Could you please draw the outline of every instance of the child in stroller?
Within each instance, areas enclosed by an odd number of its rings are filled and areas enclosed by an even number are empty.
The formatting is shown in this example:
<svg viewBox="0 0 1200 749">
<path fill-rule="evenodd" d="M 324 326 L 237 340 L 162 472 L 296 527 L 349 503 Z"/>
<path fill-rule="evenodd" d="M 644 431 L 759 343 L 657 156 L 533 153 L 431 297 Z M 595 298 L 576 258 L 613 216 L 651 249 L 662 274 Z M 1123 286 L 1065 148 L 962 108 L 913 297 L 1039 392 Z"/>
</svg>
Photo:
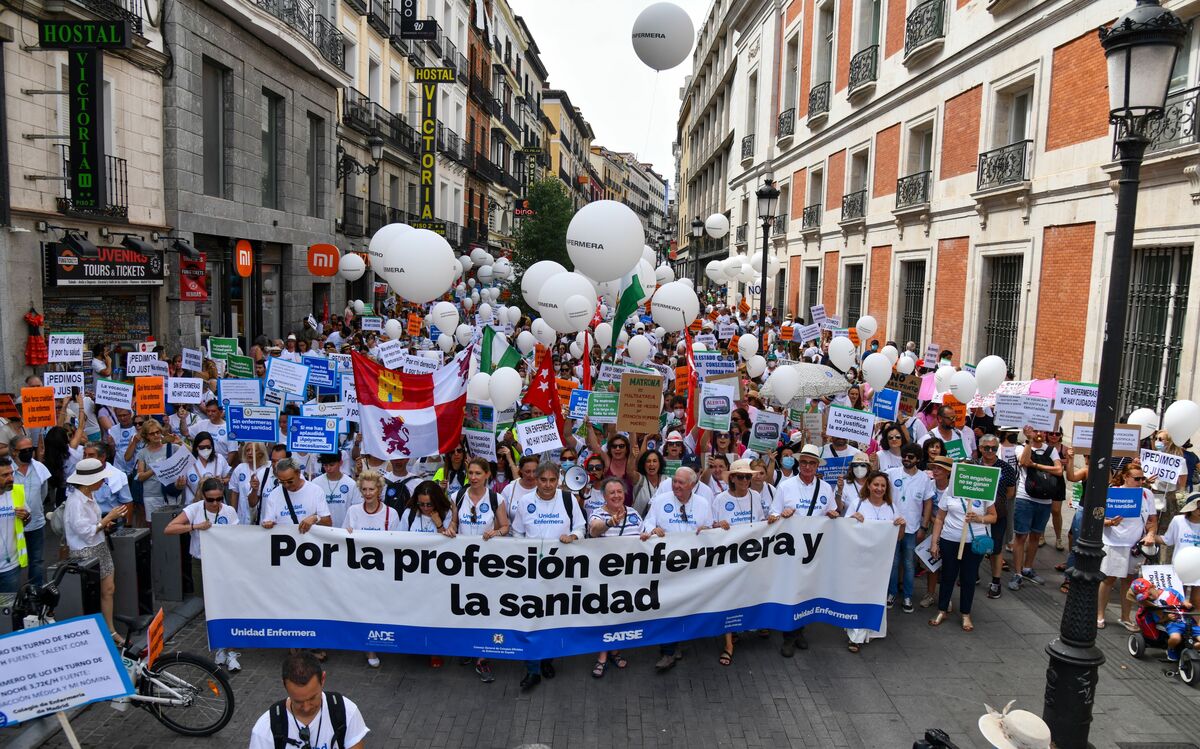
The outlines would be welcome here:
<svg viewBox="0 0 1200 749">
<path fill-rule="evenodd" d="M 1138 578 L 1130 583 L 1128 594 L 1139 606 L 1136 621 L 1140 631 L 1131 635 L 1129 639 L 1129 652 L 1139 658 L 1147 647 L 1165 648 L 1168 662 L 1179 662 L 1179 674 L 1184 683 L 1193 684 L 1200 669 L 1200 625 L 1195 620 L 1191 605 L 1180 592 L 1169 588 L 1159 588 L 1145 578 Z"/>
</svg>

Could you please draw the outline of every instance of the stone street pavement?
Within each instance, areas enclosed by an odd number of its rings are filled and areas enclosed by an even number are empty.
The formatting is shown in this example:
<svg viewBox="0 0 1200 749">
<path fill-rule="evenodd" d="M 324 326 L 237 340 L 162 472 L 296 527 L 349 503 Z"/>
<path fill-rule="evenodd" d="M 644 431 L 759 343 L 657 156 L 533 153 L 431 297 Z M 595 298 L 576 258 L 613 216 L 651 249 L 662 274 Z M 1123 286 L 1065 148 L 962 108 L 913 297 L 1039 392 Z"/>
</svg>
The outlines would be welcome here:
<svg viewBox="0 0 1200 749">
<path fill-rule="evenodd" d="M 984 746 L 975 724 L 985 702 L 999 708 L 1014 698 L 1019 706 L 1041 714 L 1046 645 L 1057 630 L 1064 598 L 1050 567 L 1064 557 L 1047 544 L 1039 555 L 1048 585 L 1005 592 L 1000 600 L 986 600 L 983 585 L 975 598 L 975 633 L 962 633 L 956 616 L 936 630 L 926 625 L 931 610 L 889 611 L 889 634 L 855 655 L 847 652 L 840 630 L 822 625 L 808 628 L 811 648 L 788 660 L 778 655 L 779 635 L 765 641 L 753 633 L 739 642 L 732 667 L 718 666 L 719 639 L 691 642 L 675 669 L 661 676 L 654 672 L 655 648 L 628 650 L 629 666 L 597 680 L 590 677 L 591 658 L 581 656 L 559 660 L 557 678 L 524 695 L 519 692 L 520 664 L 498 662 L 496 683 L 480 684 L 472 669 L 448 658 L 444 667 L 432 670 L 423 656 L 384 656 L 380 670 L 367 669 L 361 653 L 330 653 L 328 688 L 346 693 L 361 706 L 370 729 L 368 747 L 478 747 L 500 749 L 533 745 L 556 747 L 908 747 L 929 727 L 942 727 L 963 748 Z M 1102 668 L 1091 735 L 1095 747 L 1180 749 L 1200 744 L 1200 691 L 1167 676 L 1158 650 L 1140 662 L 1125 653 L 1126 634 L 1113 610 L 1099 640 L 1108 661 Z M 242 654 L 243 671 L 233 678 L 237 703 L 234 719 L 219 735 L 208 740 L 179 738 L 139 709 L 120 714 L 105 704 L 94 705 L 73 722 L 84 747 L 161 748 L 247 746 L 251 724 L 281 693 L 278 652 L 255 651 Z M 203 625 L 196 619 L 172 643 L 185 651 L 204 649 Z M 44 746 L 67 747 L 61 733 Z"/>
</svg>

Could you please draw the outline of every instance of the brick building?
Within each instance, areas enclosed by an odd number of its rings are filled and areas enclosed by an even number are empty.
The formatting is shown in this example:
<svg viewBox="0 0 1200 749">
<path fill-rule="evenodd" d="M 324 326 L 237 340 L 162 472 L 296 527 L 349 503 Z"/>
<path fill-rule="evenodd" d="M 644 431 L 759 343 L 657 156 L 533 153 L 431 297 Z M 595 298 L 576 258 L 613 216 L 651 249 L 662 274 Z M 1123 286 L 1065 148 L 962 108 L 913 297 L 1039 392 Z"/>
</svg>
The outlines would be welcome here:
<svg viewBox="0 0 1200 749">
<path fill-rule="evenodd" d="M 722 205 L 735 228 L 730 252 L 755 253 L 763 244 L 753 193 L 770 174 L 781 193 L 768 244 L 782 270 L 765 291 L 771 304 L 807 321 L 809 306 L 820 302 L 847 321 L 869 312 L 879 320 L 879 338 L 937 344 L 953 352 L 956 365 L 998 353 L 1018 376 L 1096 379 L 1107 276 L 1115 218 L 1114 143 L 1107 117 L 1106 64 L 1095 30 L 1131 7 L 1124 1 L 909 0 L 717 0 L 701 30 L 680 117 L 680 163 L 694 167 L 680 178 L 681 216 L 696 213 L 688 204 Z M 1155 127 L 1144 170 L 1134 251 L 1122 407 L 1164 407 L 1180 393 L 1194 392 L 1200 301 L 1189 297 L 1193 255 L 1200 247 L 1200 131 L 1197 126 L 1199 44 L 1194 26 L 1174 72 L 1164 120 Z M 688 136 L 698 116 L 711 117 L 704 81 L 717 77 L 732 92 L 726 129 Z M 721 199 L 711 198 L 712 164 L 729 162 Z M 1200 1 L 1164 3 L 1186 21 L 1200 15 Z M 713 54 L 707 39 L 733 38 L 729 61 Z M 686 246 L 688 222 L 681 220 L 677 240 Z M 728 294 L 733 300 L 750 291 L 735 283 Z"/>
</svg>

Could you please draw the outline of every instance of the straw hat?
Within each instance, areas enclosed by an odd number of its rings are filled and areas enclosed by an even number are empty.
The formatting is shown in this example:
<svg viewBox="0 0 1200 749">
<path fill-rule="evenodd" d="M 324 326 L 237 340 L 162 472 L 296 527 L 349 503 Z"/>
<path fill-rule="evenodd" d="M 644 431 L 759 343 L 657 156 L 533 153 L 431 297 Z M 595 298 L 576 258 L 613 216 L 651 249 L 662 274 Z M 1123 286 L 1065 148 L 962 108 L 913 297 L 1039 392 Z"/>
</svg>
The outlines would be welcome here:
<svg viewBox="0 0 1200 749">
<path fill-rule="evenodd" d="M 811 444 L 806 444 L 796 455 L 797 461 L 802 457 L 808 457 L 816 459 L 819 466 L 825 463 L 821 453 L 821 449 L 817 445 Z"/>
<path fill-rule="evenodd" d="M 93 458 L 88 458 L 80 461 L 75 467 L 75 471 L 66 479 L 67 483 L 78 486 L 89 486 L 107 480 L 112 474 L 112 469 L 100 460 Z"/>
<path fill-rule="evenodd" d="M 753 475 L 754 471 L 751 465 L 751 461 L 746 459 L 740 459 L 733 462 L 728 471 L 731 474 L 738 474 Z"/>
<path fill-rule="evenodd" d="M 1024 710 L 1010 710 L 1015 701 L 1007 703 L 1002 714 L 986 704 L 987 713 L 979 719 L 978 726 L 985 739 L 996 749 L 1051 749 L 1051 736 L 1049 727 L 1039 716 Z"/>
<path fill-rule="evenodd" d="M 948 471 L 953 471 L 954 461 L 947 456 L 939 455 L 930 459 L 929 463 L 930 467 L 937 467 L 942 468 Z"/>
</svg>

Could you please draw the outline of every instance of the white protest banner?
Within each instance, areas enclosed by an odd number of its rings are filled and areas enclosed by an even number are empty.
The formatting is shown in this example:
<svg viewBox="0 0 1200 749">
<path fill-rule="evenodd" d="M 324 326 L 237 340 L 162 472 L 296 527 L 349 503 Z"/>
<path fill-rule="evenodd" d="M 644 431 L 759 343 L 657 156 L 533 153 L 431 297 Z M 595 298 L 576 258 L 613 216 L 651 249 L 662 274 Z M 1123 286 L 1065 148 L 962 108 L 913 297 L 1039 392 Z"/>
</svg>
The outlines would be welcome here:
<svg viewBox="0 0 1200 749">
<path fill-rule="evenodd" d="M 164 378 L 169 377 L 169 365 L 167 361 L 159 359 L 152 362 L 147 363 L 148 376 L 155 376 Z"/>
<path fill-rule="evenodd" d="M 718 328 L 718 332 L 717 337 L 721 340 L 728 340 L 737 334 L 737 325 L 720 325 Z"/>
<path fill-rule="evenodd" d="M 201 351 L 197 349 L 183 348 L 181 352 L 181 364 L 184 369 L 195 372 L 201 371 L 203 367 L 203 356 Z"/>
<path fill-rule="evenodd" d="M 204 381 L 198 378 L 186 378 L 168 377 L 166 380 L 167 384 L 166 393 L 166 402 L 171 403 L 199 404 L 203 402 L 204 388 Z"/>
<path fill-rule="evenodd" d="M 171 484 L 186 473 L 192 457 L 190 452 L 180 448 L 173 451 L 170 457 L 152 464 L 151 468 L 158 481 L 164 485 Z"/>
<path fill-rule="evenodd" d="M 994 401 L 994 421 L 997 426 L 1006 427 L 1023 427 L 1025 414 L 1021 395 L 1017 395 L 997 392 Z"/>
<path fill-rule="evenodd" d="M 643 646 L 763 628 L 786 630 L 822 621 L 838 627 L 879 629 L 897 530 L 889 523 L 860 523 L 799 515 L 772 523 L 735 524 L 729 531 L 673 534 L 643 542 L 638 537 L 615 537 L 592 543 L 561 544 L 556 540 L 449 538 L 437 534 L 354 532 L 318 526 L 301 536 L 291 528 L 223 527 L 201 534 L 203 575 L 223 583 L 204 595 L 209 644 L 214 648 L 315 648 L 516 659 L 535 659 L 596 652 L 617 642 Z M 421 601 L 419 606 L 396 606 L 396 600 Z"/>
<path fill-rule="evenodd" d="M 307 453 L 331 454 L 338 452 L 338 440 L 339 426 L 338 419 L 332 418 L 301 416 L 292 416 L 287 422 L 286 446 L 290 450 Z"/>
<path fill-rule="evenodd" d="M 865 446 L 870 442 L 876 416 L 872 413 L 838 405 L 831 405 L 827 411 L 826 434 L 830 437 L 842 437 Z"/>
<path fill-rule="evenodd" d="M 439 362 L 435 359 L 430 358 L 426 356 L 410 355 L 404 355 L 401 366 L 401 370 L 406 373 L 411 374 L 431 374 L 437 370 L 439 366 Z"/>
<path fill-rule="evenodd" d="M 343 419 L 345 411 L 345 405 L 340 402 L 319 402 L 317 403 L 310 403 L 302 405 L 302 415 L 308 417 L 321 417 L 335 419 Z M 346 428 L 343 423 L 341 428 L 344 432 Z"/>
<path fill-rule="evenodd" d="M 48 363 L 80 363 L 83 357 L 84 333 L 51 333 L 47 335 Z"/>
<path fill-rule="evenodd" d="M 825 306 L 821 304 L 810 306 L 810 315 L 812 320 L 812 324 L 818 327 L 823 327 L 827 317 Z"/>
<path fill-rule="evenodd" d="M 820 326 L 816 324 L 808 325 L 796 326 L 796 331 L 792 339 L 798 343 L 805 343 L 819 339 L 821 335 L 821 330 Z"/>
<path fill-rule="evenodd" d="M 297 395 L 304 395 L 309 375 L 309 370 L 307 366 L 277 357 L 268 358 L 265 384 L 267 388 Z"/>
<path fill-rule="evenodd" d="M 383 328 L 383 318 L 376 316 L 361 317 L 362 329 L 364 331 L 380 332 Z"/>
<path fill-rule="evenodd" d="M 328 356 L 329 360 L 335 364 L 337 369 L 341 372 L 352 372 L 352 357 L 348 354 L 330 353 Z"/>
<path fill-rule="evenodd" d="M 830 330 L 838 328 L 841 326 L 841 316 L 828 315 L 822 327 Z"/>
<path fill-rule="evenodd" d="M 343 406 L 343 414 L 341 418 L 345 421 L 358 423 L 360 419 L 359 401 L 358 401 L 356 388 L 352 377 L 341 377 L 341 399 Z"/>
<path fill-rule="evenodd" d="M 132 410 L 133 406 L 134 385 L 101 378 L 96 381 L 94 401 L 96 405 L 100 405 Z"/>
<path fill-rule="evenodd" d="M 694 363 L 698 377 L 702 380 L 719 375 L 730 374 L 736 372 L 736 360 L 732 357 L 727 357 L 717 352 L 696 352 L 694 356 Z"/>
<path fill-rule="evenodd" d="M 517 439 L 522 448 L 523 454 L 528 455 L 548 452 L 562 448 L 562 444 L 554 415 L 545 416 L 516 422 Z"/>
<path fill-rule="evenodd" d="M 1073 411 L 1094 414 L 1098 397 L 1098 384 L 1075 382 L 1059 380 L 1056 384 L 1054 408 L 1059 411 Z"/>
<path fill-rule="evenodd" d="M 720 383 L 706 382 L 701 386 L 700 397 L 700 406 L 697 425 L 702 429 L 708 429 L 718 431 L 728 431 L 730 427 L 731 415 L 734 407 L 735 395 L 734 386 Z"/>
<path fill-rule="evenodd" d="M 1051 409 L 1052 401 L 1048 398 L 1026 395 L 1021 397 L 1023 416 L 1023 422 L 1021 426 L 1028 425 L 1039 431 L 1053 431 L 1057 425 L 1057 415 Z"/>
<path fill-rule="evenodd" d="M 712 348 L 717 348 L 717 339 L 712 333 L 704 333 L 695 336 L 695 342 L 702 344 L 707 347 Z"/>
<path fill-rule="evenodd" d="M 843 337 L 848 338 L 850 337 L 849 332 L 849 328 L 831 328 L 831 337 L 836 338 Z"/>
<path fill-rule="evenodd" d="M 218 378 L 223 378 L 226 376 L 227 366 L 227 359 L 212 359 L 213 362 L 216 369 Z"/>
<path fill-rule="evenodd" d="M 217 381 L 218 387 L 218 399 L 224 408 L 230 405 L 245 405 L 256 406 L 261 405 L 262 401 L 261 381 L 256 379 L 220 379 Z"/>
<path fill-rule="evenodd" d="M 924 356 L 924 366 L 928 368 L 934 368 L 936 365 L 941 351 L 939 343 L 929 343 Z"/>
<path fill-rule="evenodd" d="M 101 614 L 93 614 L 10 633 L 0 637 L 0 672 L 4 686 L 0 691 L 0 715 L 8 727 L 91 703 L 132 695 L 134 687 Z"/>
<path fill-rule="evenodd" d="M 1177 484 L 1180 476 L 1186 473 L 1186 464 L 1182 455 L 1178 455 L 1143 449 L 1140 452 L 1140 460 L 1145 474 L 1156 480 L 1171 484 Z"/>
<path fill-rule="evenodd" d="M 762 409 L 758 409 L 751 426 L 748 447 L 761 454 L 774 451 L 777 447 L 783 431 L 784 418 L 783 414 L 769 412 Z"/>
<path fill-rule="evenodd" d="M 384 367 L 391 370 L 399 370 L 407 354 L 407 348 L 398 340 L 389 340 L 378 343 L 379 358 Z"/>
<path fill-rule="evenodd" d="M 81 392 L 84 387 L 84 372 L 63 372 L 45 371 L 42 376 L 43 386 L 54 387 L 54 398 L 72 397 L 72 388 L 78 388 Z"/>
<path fill-rule="evenodd" d="M 468 452 L 471 456 L 483 458 L 492 461 L 496 461 L 496 442 L 494 433 L 487 430 L 463 427 L 462 434 L 466 440 Z"/>
<path fill-rule="evenodd" d="M 1140 426 L 1132 424 L 1114 424 L 1114 430 L 1112 455 L 1122 457 L 1138 457 L 1140 449 Z M 1071 445 L 1078 454 L 1085 455 L 1090 454 L 1094 424 L 1090 422 L 1073 422 L 1071 437 Z"/>
<path fill-rule="evenodd" d="M 1162 589 L 1173 589 L 1183 594 L 1185 584 L 1176 571 L 1174 565 L 1168 564 L 1166 565 L 1145 565 L 1141 567 L 1139 576 L 1148 580 L 1154 587 Z M 1200 580 L 1194 580 L 1192 584 L 1200 584 Z"/>
<path fill-rule="evenodd" d="M 147 376 L 152 376 L 155 374 L 150 363 L 160 360 L 158 354 L 153 352 L 136 352 L 132 351 L 127 353 L 126 358 L 126 376 L 130 377 Z"/>
</svg>

